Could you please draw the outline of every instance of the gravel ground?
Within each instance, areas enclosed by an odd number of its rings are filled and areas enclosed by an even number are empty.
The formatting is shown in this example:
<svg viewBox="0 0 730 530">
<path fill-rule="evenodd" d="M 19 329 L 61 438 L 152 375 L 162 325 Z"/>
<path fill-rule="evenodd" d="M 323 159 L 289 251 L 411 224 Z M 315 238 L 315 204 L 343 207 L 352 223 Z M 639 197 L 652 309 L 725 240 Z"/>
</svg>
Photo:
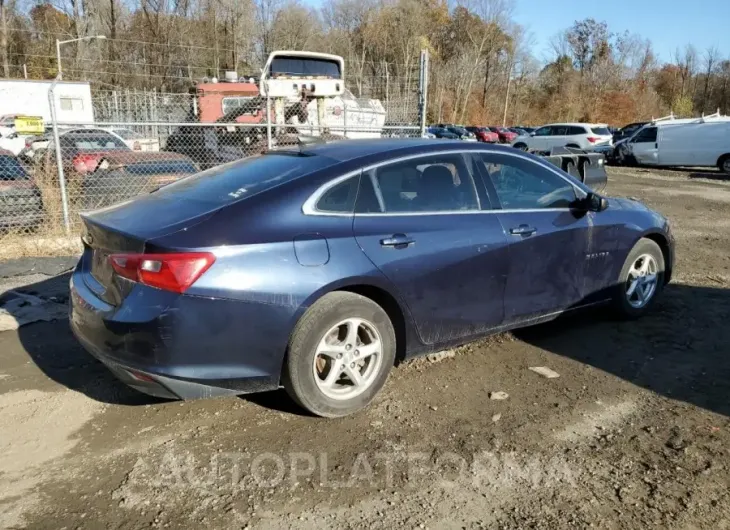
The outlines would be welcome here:
<svg viewBox="0 0 730 530">
<path fill-rule="evenodd" d="M 687 529 L 730 528 L 730 277 L 730 180 L 714 172 L 611 169 L 608 193 L 639 198 L 671 218 L 679 247 L 675 278 L 648 317 L 636 322 L 616 322 L 597 311 L 467 345 L 450 354 L 419 359 L 396 368 L 380 397 L 364 412 L 344 419 L 322 420 L 302 415 L 281 392 L 183 403 L 156 400 L 127 389 L 76 345 L 65 321 L 35 323 L 0 335 L 0 527 L 59 528 L 363 528 L 641 528 L 651 526 Z M 59 290 L 66 278 L 47 279 L 34 275 L 27 289 L 41 295 Z M 546 378 L 529 367 L 549 367 L 560 376 Z"/>
</svg>

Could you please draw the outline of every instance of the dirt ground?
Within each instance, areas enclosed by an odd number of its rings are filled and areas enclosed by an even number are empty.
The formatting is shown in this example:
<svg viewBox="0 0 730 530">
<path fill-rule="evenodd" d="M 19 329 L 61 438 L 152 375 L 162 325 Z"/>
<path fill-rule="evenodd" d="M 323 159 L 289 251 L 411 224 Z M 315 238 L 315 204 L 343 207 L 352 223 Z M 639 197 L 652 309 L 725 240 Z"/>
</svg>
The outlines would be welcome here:
<svg viewBox="0 0 730 530">
<path fill-rule="evenodd" d="M 641 528 L 653 526 L 687 529 L 730 529 L 730 179 L 714 172 L 611 169 L 608 194 L 640 198 L 670 218 L 678 241 L 676 276 L 648 317 L 636 322 L 615 322 L 600 310 L 464 346 L 454 354 L 409 362 L 395 369 L 379 399 L 366 411 L 342 420 L 323 420 L 302 415 L 282 392 L 183 403 L 155 400 L 124 387 L 75 343 L 65 321 L 43 322 L 0 333 L 0 528 L 314 528 Z M 63 303 L 67 277 L 54 278 L 36 274 L 26 281 L 26 289 Z M 548 379 L 527 368 L 545 365 L 560 375 Z M 23 285 L 24 277 L 14 276 L 12 286 Z"/>
</svg>

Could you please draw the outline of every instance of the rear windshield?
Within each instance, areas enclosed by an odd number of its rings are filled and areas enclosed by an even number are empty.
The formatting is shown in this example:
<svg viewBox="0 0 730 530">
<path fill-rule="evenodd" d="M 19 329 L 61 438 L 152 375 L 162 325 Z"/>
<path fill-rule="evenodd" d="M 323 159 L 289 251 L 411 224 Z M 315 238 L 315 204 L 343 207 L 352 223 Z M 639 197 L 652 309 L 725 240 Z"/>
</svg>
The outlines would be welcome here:
<svg viewBox="0 0 730 530">
<path fill-rule="evenodd" d="M 340 65 L 338 61 L 326 59 L 289 56 L 277 56 L 272 61 L 270 66 L 269 75 L 274 78 L 279 75 L 284 76 L 290 76 L 313 77 L 319 76 L 340 79 L 341 77 Z"/>
<path fill-rule="evenodd" d="M 71 143 L 78 151 L 90 151 L 101 150 L 120 149 L 129 150 L 128 146 L 121 140 L 111 135 L 104 135 L 94 136 L 90 135 L 76 136 L 65 135 L 64 140 Z"/>
<path fill-rule="evenodd" d="M 301 156 L 285 153 L 273 153 L 248 158 L 211 169 L 183 179 L 160 189 L 154 194 L 175 200 L 188 200 L 223 205 L 271 188 L 331 165 L 337 162 L 329 158 L 315 155 L 311 156 Z"/>
<path fill-rule="evenodd" d="M 131 174 L 136 175 L 145 176 L 161 174 L 192 174 L 197 172 L 196 168 L 191 162 L 183 160 L 181 161 L 169 161 L 161 160 L 142 163 L 137 163 L 126 165 L 126 171 Z"/>
<path fill-rule="evenodd" d="M 142 135 L 130 130 L 126 129 L 120 129 L 112 131 L 125 140 L 138 139 L 143 138 Z"/>
<path fill-rule="evenodd" d="M 611 134 L 610 130 L 606 127 L 592 127 L 591 130 L 593 134 L 606 136 L 610 136 Z"/>
<path fill-rule="evenodd" d="M 0 182 L 11 180 L 18 180 L 27 178 L 27 174 L 19 162 L 18 159 L 12 156 L 4 155 L 0 155 Z"/>
</svg>

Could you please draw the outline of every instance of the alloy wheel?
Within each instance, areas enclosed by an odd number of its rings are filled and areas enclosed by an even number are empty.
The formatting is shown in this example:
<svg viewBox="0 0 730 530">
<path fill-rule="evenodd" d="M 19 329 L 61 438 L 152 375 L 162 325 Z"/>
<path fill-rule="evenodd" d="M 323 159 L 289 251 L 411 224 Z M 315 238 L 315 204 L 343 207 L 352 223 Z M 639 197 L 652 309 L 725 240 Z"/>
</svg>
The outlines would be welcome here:
<svg viewBox="0 0 730 530">
<path fill-rule="evenodd" d="M 350 318 L 340 322 L 327 331 L 318 344 L 313 363 L 314 378 L 319 390 L 329 398 L 341 400 L 353 398 L 368 389 L 376 379 L 382 363 L 382 340 L 375 326 L 369 321 L 359 318 Z"/>
</svg>

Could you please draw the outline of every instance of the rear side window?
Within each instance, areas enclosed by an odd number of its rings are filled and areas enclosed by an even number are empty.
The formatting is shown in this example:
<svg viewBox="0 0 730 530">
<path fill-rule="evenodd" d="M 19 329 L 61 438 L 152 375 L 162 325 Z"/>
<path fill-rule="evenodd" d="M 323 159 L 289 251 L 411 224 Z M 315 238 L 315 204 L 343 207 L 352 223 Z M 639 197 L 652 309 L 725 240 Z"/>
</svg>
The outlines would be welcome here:
<svg viewBox="0 0 730 530">
<path fill-rule="evenodd" d="M 576 126 L 571 126 L 567 128 L 568 130 L 567 134 L 570 135 L 582 135 L 586 134 L 586 130 L 584 127 Z"/>
<path fill-rule="evenodd" d="M 342 213 L 353 213 L 358 189 L 359 175 L 351 177 L 327 190 L 318 201 L 316 205 L 316 209 L 323 212 Z"/>
<path fill-rule="evenodd" d="M 568 127 L 566 126 L 552 126 L 551 129 L 551 136 L 564 136 L 568 134 Z"/>
<path fill-rule="evenodd" d="M 591 130 L 593 134 L 604 136 L 608 136 L 612 134 L 611 133 L 607 127 L 592 127 Z"/>
<path fill-rule="evenodd" d="M 446 154 L 418 158 L 379 167 L 363 175 L 363 183 L 367 177 L 376 185 L 374 198 L 364 190 L 358 198 L 357 212 L 362 212 L 366 208 L 360 204 L 368 201 L 367 210 L 372 212 L 377 206 L 377 210 L 392 213 L 467 211 L 480 209 L 472 176 L 463 158 L 457 154 Z"/>
<path fill-rule="evenodd" d="M 657 127 L 650 127 L 640 130 L 634 139 L 634 143 L 656 142 L 657 138 Z"/>
<path fill-rule="evenodd" d="M 217 205 L 223 205 L 277 186 L 334 164 L 337 161 L 321 156 L 303 156 L 293 153 L 274 153 L 251 157 L 207 170 L 171 184 L 159 190 L 155 194 L 173 200 L 186 200 Z"/>
</svg>

